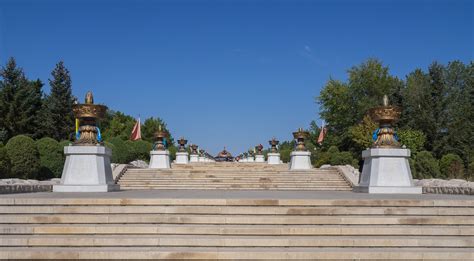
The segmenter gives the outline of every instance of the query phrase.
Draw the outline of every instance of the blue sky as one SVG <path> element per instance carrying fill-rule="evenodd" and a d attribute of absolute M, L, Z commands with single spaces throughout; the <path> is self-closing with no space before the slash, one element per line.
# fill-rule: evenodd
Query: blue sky
<path fill-rule="evenodd" d="M 406 74 L 416 68 L 425 68 L 433 61 L 445 62 L 457 59 L 467 62 L 473 59 L 473 5 L 472 1 L 229 1 L 6 1 L 0 0 L 0 63 L 4 65 L 9 56 L 14 56 L 29 78 L 39 78 L 46 82 L 56 62 L 62 59 L 71 72 L 74 94 L 82 99 L 87 90 L 93 90 L 96 102 L 105 103 L 111 108 L 143 119 L 150 116 L 158 116 L 165 120 L 175 137 L 183 136 L 214 154 L 226 146 L 234 155 L 259 143 L 265 144 L 273 135 L 283 141 L 291 138 L 291 132 L 300 127 L 307 127 L 311 120 L 318 120 L 318 107 L 314 99 L 330 77 L 345 80 L 347 69 L 372 57 L 378 58 L 391 68 L 392 74 L 404 78 Z"/>

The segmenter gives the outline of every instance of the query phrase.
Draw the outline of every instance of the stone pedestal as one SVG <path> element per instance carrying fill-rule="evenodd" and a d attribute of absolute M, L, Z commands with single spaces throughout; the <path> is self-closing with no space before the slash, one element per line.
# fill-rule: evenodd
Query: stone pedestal
<path fill-rule="evenodd" d="M 294 151 L 289 155 L 291 156 L 290 169 L 291 170 L 308 170 L 312 168 L 310 156 L 311 156 L 311 152 L 307 151 Z"/>
<path fill-rule="evenodd" d="M 187 164 L 189 163 L 188 154 L 187 152 L 177 152 L 176 155 L 176 159 L 175 163 L 178 164 Z"/>
<path fill-rule="evenodd" d="M 410 168 L 408 160 L 410 156 L 410 150 L 406 149 L 376 148 L 375 148 L 362 151 L 362 158 L 364 158 L 364 165 L 359 186 L 353 188 L 355 192 L 376 193 L 397 193 L 422 194 L 422 187 L 416 187 L 413 182 Z"/>
<path fill-rule="evenodd" d="M 103 146 L 68 146 L 64 148 L 64 153 L 66 157 L 60 185 L 53 185 L 53 192 L 105 192 L 119 190 L 119 185 L 116 185 L 113 179 L 111 166 L 110 164 L 111 150 Z"/>
<path fill-rule="evenodd" d="M 167 150 L 163 150 L 165 151 L 151 151 L 150 154 L 150 161 L 149 168 L 160 169 L 169 169 L 171 168 L 169 151 Z"/>
<path fill-rule="evenodd" d="M 190 154 L 190 158 L 189 162 L 193 163 L 198 162 L 199 162 L 199 155 L 197 154 Z"/>
<path fill-rule="evenodd" d="M 247 161 L 245 162 L 255 162 L 254 157 L 247 157 Z"/>
<path fill-rule="evenodd" d="M 205 162 L 206 160 L 206 158 L 202 156 L 199 156 L 199 162 Z"/>
<path fill-rule="evenodd" d="M 268 157 L 267 162 L 269 164 L 280 164 L 280 154 L 278 153 L 268 153 L 267 156 Z"/>
<path fill-rule="evenodd" d="M 255 162 L 262 163 L 266 162 L 265 161 L 265 159 L 264 155 L 255 155 Z"/>

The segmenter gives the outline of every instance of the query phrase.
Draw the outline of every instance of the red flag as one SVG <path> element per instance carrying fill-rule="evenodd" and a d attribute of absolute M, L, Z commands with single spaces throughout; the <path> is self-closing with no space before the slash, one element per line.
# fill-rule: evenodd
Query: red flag
<path fill-rule="evenodd" d="M 321 128 L 321 130 L 318 138 L 317 143 L 321 145 L 325 137 L 327 132 L 327 128 L 324 126 L 324 122 L 323 125 Z"/>
<path fill-rule="evenodd" d="M 140 118 L 138 118 L 138 120 L 135 124 L 132 130 L 131 137 L 130 135 L 130 140 L 135 141 L 137 140 L 141 140 L 141 129 Z"/>

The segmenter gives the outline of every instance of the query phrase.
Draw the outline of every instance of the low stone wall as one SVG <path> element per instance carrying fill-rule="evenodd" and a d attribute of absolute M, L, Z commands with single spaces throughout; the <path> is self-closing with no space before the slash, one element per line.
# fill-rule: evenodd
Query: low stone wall
<path fill-rule="evenodd" d="M 26 180 L 14 178 L 9 179 L 0 179 L 0 194 L 26 193 L 37 192 L 51 192 L 54 184 L 59 184 L 60 180 L 56 178 L 54 179 L 42 181 L 34 180 Z"/>
<path fill-rule="evenodd" d="M 474 182 L 470 182 L 465 180 L 457 179 L 448 180 L 436 179 L 424 179 L 422 180 L 414 180 L 415 186 L 423 186 L 423 193 L 444 194 L 455 194 L 470 195 L 474 195 Z"/>
<path fill-rule="evenodd" d="M 334 166 L 344 177 L 350 184 L 353 187 L 358 185 L 359 179 L 359 175 L 360 175 L 359 171 L 352 166 L 350 165 L 336 165 L 338 166 Z M 324 165 L 320 168 L 330 167 L 330 165 Z"/>

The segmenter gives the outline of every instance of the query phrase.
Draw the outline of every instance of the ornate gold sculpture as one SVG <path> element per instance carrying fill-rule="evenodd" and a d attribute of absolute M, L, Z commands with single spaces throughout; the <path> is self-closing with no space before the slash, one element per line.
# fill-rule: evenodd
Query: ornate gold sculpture
<path fill-rule="evenodd" d="M 201 157 L 204 157 L 205 155 L 205 150 L 204 149 L 200 149 L 199 152 Z"/>
<path fill-rule="evenodd" d="M 400 117 L 401 113 L 401 108 L 394 106 L 389 105 L 389 103 L 387 95 L 384 95 L 383 100 L 383 106 L 379 106 L 371 109 L 368 112 L 372 120 L 379 123 L 379 128 L 377 131 L 377 138 L 372 147 L 377 148 L 399 148 L 400 144 L 394 135 L 396 135 L 392 125 L 398 121 Z"/>
<path fill-rule="evenodd" d="M 255 156 L 254 155 L 254 150 L 253 149 L 249 149 L 248 151 L 248 155 L 251 157 Z"/>
<path fill-rule="evenodd" d="M 296 139 L 297 143 L 295 150 L 298 151 L 305 151 L 307 150 L 305 146 L 305 138 L 306 140 L 309 136 L 309 132 L 305 131 L 301 128 L 299 128 L 298 131 L 294 132 L 293 133 L 294 138 Z"/>
<path fill-rule="evenodd" d="M 97 140 L 98 128 L 96 127 L 96 123 L 98 119 L 104 118 L 107 108 L 106 106 L 93 104 L 93 94 L 89 91 L 86 95 L 84 104 L 74 104 L 72 109 L 75 118 L 79 119 L 79 131 L 80 135 L 78 139 L 74 142 L 74 145 L 87 146 L 101 144 L 101 141 Z"/>
<path fill-rule="evenodd" d="M 166 149 L 164 144 L 164 140 L 168 135 L 168 133 L 167 132 L 162 130 L 162 126 L 160 124 L 157 133 L 156 131 L 154 135 L 155 141 L 155 145 L 154 149 L 158 151 L 163 151 Z"/>
<path fill-rule="evenodd" d="M 276 146 L 279 144 L 279 141 L 274 138 L 271 138 L 273 139 L 269 141 L 270 146 L 271 144 L 270 152 L 273 153 L 277 153 L 278 151 Z"/>
<path fill-rule="evenodd" d="M 188 141 L 183 138 L 185 137 L 181 137 L 178 141 L 179 146 L 178 151 L 179 152 L 186 152 L 185 145 L 186 145 Z"/>
<path fill-rule="evenodd" d="M 256 153 L 257 155 L 261 155 L 263 154 L 262 149 L 263 151 L 263 146 L 264 145 L 260 144 L 255 147 L 256 149 Z"/>
<path fill-rule="evenodd" d="M 198 150 L 198 145 L 194 144 L 193 144 L 189 147 L 191 147 L 191 154 L 198 154 L 197 148 Z"/>

